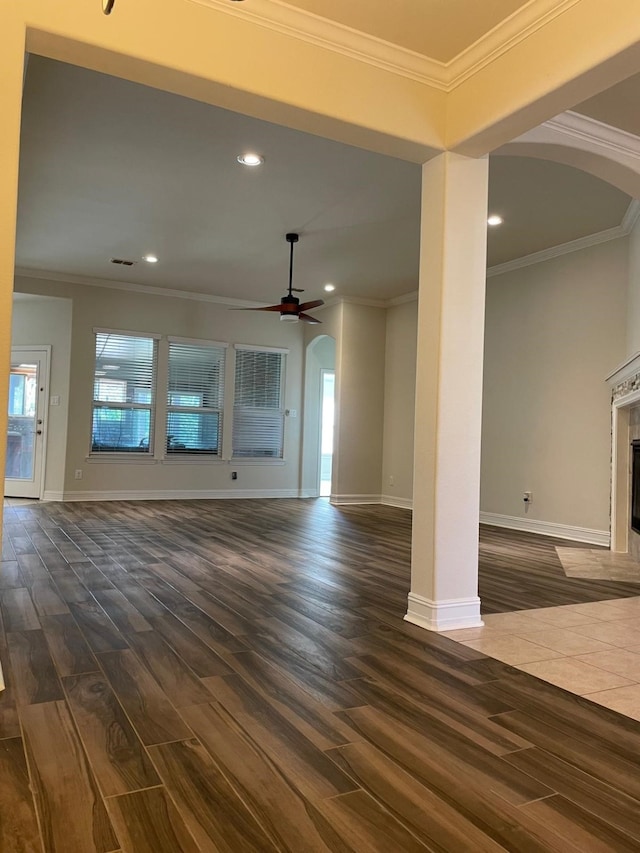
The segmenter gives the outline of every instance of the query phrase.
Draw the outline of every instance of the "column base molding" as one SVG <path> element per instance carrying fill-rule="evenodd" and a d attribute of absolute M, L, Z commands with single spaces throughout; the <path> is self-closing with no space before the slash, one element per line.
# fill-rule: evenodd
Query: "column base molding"
<path fill-rule="evenodd" d="M 484 624 L 480 614 L 480 597 L 433 601 L 411 592 L 408 596 L 408 609 L 404 619 L 413 624 L 431 631 L 445 631 L 473 627 L 480 627 Z"/>

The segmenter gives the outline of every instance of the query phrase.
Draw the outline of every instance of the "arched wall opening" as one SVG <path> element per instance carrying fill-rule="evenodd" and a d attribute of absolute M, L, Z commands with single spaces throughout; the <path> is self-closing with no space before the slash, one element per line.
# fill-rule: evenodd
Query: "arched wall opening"
<path fill-rule="evenodd" d="M 618 226 L 565 246 L 489 270 L 486 305 L 481 514 L 482 522 L 602 545 L 609 544 L 611 532 L 614 550 L 626 550 L 626 531 L 620 529 L 620 516 L 628 517 L 629 426 L 620 426 L 632 413 L 619 401 L 612 414 L 611 391 L 625 381 L 632 364 L 621 374 L 615 369 L 640 350 L 640 287 L 640 231 L 635 219 L 640 186 L 640 143 L 636 156 L 557 129 L 552 121 L 502 147 L 494 154 L 548 160 L 586 172 L 629 195 L 633 202 Z M 611 452 L 611 419 L 619 411 L 620 419 L 614 430 L 613 472 Z M 530 502 L 523 501 L 525 492 L 533 494 Z"/>
<path fill-rule="evenodd" d="M 320 485 L 323 472 L 323 448 L 323 386 L 325 377 L 329 372 L 335 375 L 336 361 L 336 342 L 333 337 L 323 334 L 313 339 L 306 348 L 304 379 L 304 408 L 303 441 L 301 475 L 301 494 L 305 497 L 318 497 L 321 492 Z M 325 424 L 324 436 L 326 448 L 327 437 Z"/>

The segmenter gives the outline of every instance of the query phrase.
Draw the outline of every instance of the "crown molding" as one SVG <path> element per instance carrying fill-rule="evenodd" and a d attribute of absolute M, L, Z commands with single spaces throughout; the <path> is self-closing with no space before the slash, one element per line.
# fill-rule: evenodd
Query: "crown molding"
<path fill-rule="evenodd" d="M 637 220 L 640 213 L 640 202 L 634 199 L 629 206 L 620 225 L 612 228 L 608 229 L 552 247 L 491 267 L 487 268 L 487 278 L 489 278 L 530 266 L 603 243 L 628 236 Z"/>
<path fill-rule="evenodd" d="M 447 64 L 448 80 L 447 91 L 451 91 L 465 81 L 562 15 L 581 1 L 579 0 L 532 0 L 499 23 L 474 43 L 465 49 Z"/>
<path fill-rule="evenodd" d="M 128 282 L 124 282 L 80 276 L 39 269 L 15 267 L 15 276 L 31 279 L 54 281 L 70 284 L 111 289 L 157 296 L 175 298 L 219 304 L 230 307 L 261 307 L 267 303 L 254 301 L 223 297 L 199 292 L 177 290 Z"/>
<path fill-rule="evenodd" d="M 227 307 L 254 308 L 263 307 L 267 302 L 223 297 L 195 291 L 185 291 L 140 284 L 87 277 L 34 268 L 15 267 L 15 277 L 64 283 L 68 284 L 110 289 L 149 295 L 190 300 L 223 305 Z M 379 308 L 383 308 L 417 299 L 417 292 L 387 300 L 370 299 L 363 297 L 333 297 L 314 309 L 314 313 L 333 306 L 345 303 Z"/>
<path fill-rule="evenodd" d="M 290 5 L 282 0 L 252 0 L 251 5 L 232 3 L 227 0 L 189 0 L 189 1 L 274 31 L 431 86 L 445 92 L 451 91 L 471 76 L 509 51 L 577 4 L 581 0 L 531 0 L 477 40 L 448 62 L 437 61 L 420 53 Z"/>
<path fill-rule="evenodd" d="M 353 296 L 340 297 L 340 302 L 347 304 L 352 304 L 362 306 L 378 308 L 385 308 L 389 305 L 387 300 L 379 300 Z"/>
<path fill-rule="evenodd" d="M 622 154 L 626 157 L 640 159 L 640 137 L 631 133 L 609 125 L 598 120 L 573 111 L 567 111 L 543 123 L 543 126 L 579 141 L 604 150 L 608 153 Z"/>
<path fill-rule="evenodd" d="M 400 296 L 392 298 L 386 301 L 387 307 L 393 307 L 412 302 L 417 301 L 418 297 L 418 291 L 416 290 Z"/>
<path fill-rule="evenodd" d="M 423 55 L 315 14 L 292 6 L 280 0 L 252 0 L 251 5 L 244 6 L 224 0 L 189 0 L 194 3 L 211 8 L 231 16 L 340 54 L 442 90 L 447 89 L 447 76 L 446 65 Z"/>

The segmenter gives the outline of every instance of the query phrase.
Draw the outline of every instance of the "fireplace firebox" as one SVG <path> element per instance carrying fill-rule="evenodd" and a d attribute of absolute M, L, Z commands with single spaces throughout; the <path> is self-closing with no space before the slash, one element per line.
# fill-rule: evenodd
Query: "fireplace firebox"
<path fill-rule="evenodd" d="M 632 443 L 632 459 L 631 482 L 632 486 L 631 493 L 631 528 L 640 534 L 640 440 L 634 440 Z"/>

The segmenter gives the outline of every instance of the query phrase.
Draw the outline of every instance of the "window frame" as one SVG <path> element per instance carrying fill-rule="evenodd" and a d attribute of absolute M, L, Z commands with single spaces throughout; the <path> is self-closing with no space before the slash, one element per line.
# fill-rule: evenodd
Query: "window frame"
<path fill-rule="evenodd" d="M 127 460 L 138 462 L 145 460 L 154 461 L 154 441 L 156 430 L 156 419 L 158 368 L 158 354 L 160 335 L 154 333 L 100 328 L 93 328 L 93 368 L 90 430 L 89 435 L 90 444 L 87 459 L 94 461 L 116 461 L 121 462 Z M 146 340 L 152 342 L 151 378 L 149 390 L 150 402 L 124 401 L 102 401 L 96 399 L 96 383 L 98 366 L 98 339 L 100 335 Z M 95 411 L 104 410 L 118 410 L 122 412 L 141 411 L 149 412 L 149 432 L 147 445 L 125 449 L 96 449 L 94 438 L 94 425 Z M 116 377 L 103 377 L 117 381 Z"/>
<path fill-rule="evenodd" d="M 286 410 L 285 406 L 287 358 L 290 352 L 288 348 L 243 344 L 234 344 L 235 357 L 234 368 L 233 413 L 233 422 L 231 438 L 230 459 L 234 465 L 242 464 L 257 465 L 280 465 L 285 464 L 286 447 Z M 262 455 L 236 455 L 236 437 L 237 417 L 241 410 L 245 411 L 252 409 L 258 411 L 263 407 L 240 406 L 237 401 L 238 397 L 238 388 L 237 384 L 238 374 L 238 355 L 242 352 L 255 352 L 281 355 L 280 370 L 279 403 L 278 409 L 265 407 L 266 411 L 278 412 L 281 423 L 281 433 L 280 452 L 278 456 Z"/>
<path fill-rule="evenodd" d="M 226 378 L 227 354 L 229 344 L 225 342 L 203 340 L 172 336 L 167 336 L 166 371 L 166 386 L 163 390 L 165 401 L 164 422 L 165 426 L 163 456 L 163 461 L 178 461 L 182 462 L 197 461 L 214 461 L 223 459 L 224 425 L 224 418 L 228 393 Z M 220 405 L 216 407 L 206 406 L 187 406 L 172 404 L 170 400 L 172 392 L 171 387 L 171 345 L 195 347 L 214 350 L 221 350 L 218 399 Z M 183 413 L 199 415 L 206 414 L 218 414 L 218 446 L 216 452 L 212 452 L 184 449 L 169 450 L 169 418 L 172 413 Z"/>

